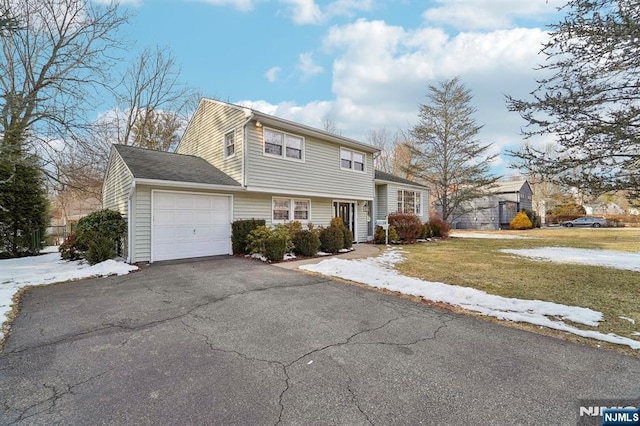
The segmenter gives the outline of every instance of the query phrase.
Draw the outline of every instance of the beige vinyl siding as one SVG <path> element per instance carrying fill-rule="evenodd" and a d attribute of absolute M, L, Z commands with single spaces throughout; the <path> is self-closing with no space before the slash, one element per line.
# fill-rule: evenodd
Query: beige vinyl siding
<path fill-rule="evenodd" d="M 380 185 L 376 185 L 376 207 L 375 216 L 376 220 L 384 220 L 389 212 L 388 209 L 387 197 L 388 185 L 384 184 Z"/>
<path fill-rule="evenodd" d="M 132 262 L 149 262 L 151 258 L 151 187 L 145 186 L 137 186 L 134 195 L 132 208 L 135 215 L 135 231 L 133 245 Z"/>
<path fill-rule="evenodd" d="M 248 155 L 246 169 L 247 186 L 251 189 L 258 189 L 263 188 L 314 194 L 326 194 L 333 197 L 342 197 L 346 199 L 359 198 L 365 198 L 373 200 L 374 195 L 373 172 L 373 157 L 371 153 L 365 153 L 365 173 L 340 169 L 340 145 L 305 136 L 304 147 L 304 162 L 300 161 L 263 155 L 263 144 L 262 127 L 255 127 L 255 121 L 251 121 L 247 126 L 248 144 Z M 304 137 L 304 134 L 286 131 L 288 133 Z M 281 131 L 277 127 L 272 130 Z"/>
<path fill-rule="evenodd" d="M 102 198 L 103 208 L 120 212 L 125 220 L 129 221 L 131 216 L 128 210 L 128 199 L 133 177 L 120 155 L 113 148 L 104 183 Z M 129 251 L 128 242 L 128 235 L 126 232 L 122 239 L 123 244 L 122 249 L 122 255 L 127 256 Z"/>
<path fill-rule="evenodd" d="M 273 197 L 286 198 L 299 198 L 310 199 L 311 203 L 310 221 L 315 226 L 328 226 L 332 217 L 332 200 L 328 199 L 311 197 L 299 197 L 287 195 L 272 194 L 240 193 L 235 195 L 234 200 L 234 220 L 253 219 L 265 219 L 267 225 L 272 225 L 272 201 Z"/>
<path fill-rule="evenodd" d="M 180 154 L 192 155 L 201 157 L 240 183 L 242 183 L 243 126 L 245 119 L 244 112 L 240 109 L 203 99 L 191 120 L 181 140 L 176 152 Z M 235 154 L 228 158 L 224 158 L 224 135 L 233 129 L 235 133 Z"/>
<path fill-rule="evenodd" d="M 128 215 L 128 210 L 127 201 L 133 177 L 119 154 L 114 150 L 112 150 L 109 166 L 105 180 L 102 197 L 103 208 L 118 211 L 126 218 Z"/>
<path fill-rule="evenodd" d="M 355 237 L 358 242 L 367 242 L 368 231 L 367 220 L 368 216 L 367 211 L 364 207 L 364 201 L 356 202 L 356 217 L 357 221 L 356 226 L 357 230 L 357 234 Z"/>

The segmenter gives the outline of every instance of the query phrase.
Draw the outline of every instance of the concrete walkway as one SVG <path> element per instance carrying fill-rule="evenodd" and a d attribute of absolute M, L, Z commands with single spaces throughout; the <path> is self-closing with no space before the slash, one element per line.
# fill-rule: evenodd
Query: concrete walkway
<path fill-rule="evenodd" d="M 370 244 L 360 243 L 362 244 L 354 244 L 354 250 L 350 252 L 329 256 L 310 258 L 277 263 L 273 265 L 284 269 L 295 270 L 301 265 L 314 264 L 318 263 L 324 260 L 336 257 L 344 259 L 352 259 L 372 257 L 378 256 L 381 252 L 381 246 Z"/>

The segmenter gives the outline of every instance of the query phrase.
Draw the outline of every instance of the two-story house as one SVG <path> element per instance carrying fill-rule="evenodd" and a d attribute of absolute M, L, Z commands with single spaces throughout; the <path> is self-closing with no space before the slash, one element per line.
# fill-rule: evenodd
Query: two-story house
<path fill-rule="evenodd" d="M 103 207 L 120 211 L 128 222 L 126 249 L 128 262 L 147 262 L 231 253 L 231 223 L 236 220 L 253 218 L 264 219 L 270 225 L 295 221 L 326 226 L 333 217 L 341 217 L 347 227 L 352 230 L 356 243 L 372 239 L 375 219 L 404 207 L 420 214 L 424 221 L 428 220 L 428 211 L 423 214 L 422 205 L 428 205 L 428 194 L 425 188 L 407 181 L 395 181 L 391 175 L 376 175 L 373 164 L 377 149 L 371 145 L 262 113 L 252 109 L 210 99 L 202 99 L 174 154 L 121 145 L 113 145 L 103 189 Z M 413 201 L 406 203 L 396 197 L 410 193 Z M 388 204 L 376 204 L 376 194 L 384 196 Z"/>

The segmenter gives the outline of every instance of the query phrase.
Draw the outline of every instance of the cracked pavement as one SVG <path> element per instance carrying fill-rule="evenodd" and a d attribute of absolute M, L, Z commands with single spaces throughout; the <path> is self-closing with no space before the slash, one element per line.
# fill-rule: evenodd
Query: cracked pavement
<path fill-rule="evenodd" d="M 0 424 L 140 424 L 303 425 L 345 424 L 354 425 L 479 424 L 576 424 L 578 398 L 637 398 L 640 393 L 640 360 L 517 330 L 317 276 L 287 270 L 240 258 L 221 257 L 212 259 L 154 264 L 128 276 L 93 279 L 31 289 L 23 298 L 22 306 L 0 358 Z"/>

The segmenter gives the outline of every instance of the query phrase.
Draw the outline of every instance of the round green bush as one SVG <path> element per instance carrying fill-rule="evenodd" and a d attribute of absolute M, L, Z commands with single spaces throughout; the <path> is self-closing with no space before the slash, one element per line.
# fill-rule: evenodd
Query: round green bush
<path fill-rule="evenodd" d="M 266 239 L 265 250 L 263 254 L 269 261 L 274 262 L 279 262 L 283 260 L 288 248 L 288 244 L 287 237 L 283 235 L 275 233 L 270 237 Z"/>
<path fill-rule="evenodd" d="M 88 242 L 88 249 L 85 256 L 89 264 L 92 265 L 102 262 L 115 257 L 116 256 L 115 245 L 115 240 L 101 236 L 99 236 Z"/>
<path fill-rule="evenodd" d="M 99 237 L 103 237 L 115 242 L 119 241 L 125 233 L 127 228 L 126 222 L 119 212 L 106 209 L 94 212 L 80 219 L 76 229 L 76 245 L 79 250 L 88 250 L 89 242 Z"/>
<path fill-rule="evenodd" d="M 319 238 L 321 243 L 321 250 L 325 252 L 332 253 L 337 252 L 344 247 L 344 234 L 342 230 L 337 227 L 332 226 L 322 229 L 320 232 Z"/>
<path fill-rule="evenodd" d="M 294 253 L 298 255 L 307 256 L 311 257 L 316 255 L 320 249 L 321 243 L 318 235 L 314 232 L 306 230 L 296 232 L 293 237 Z"/>

